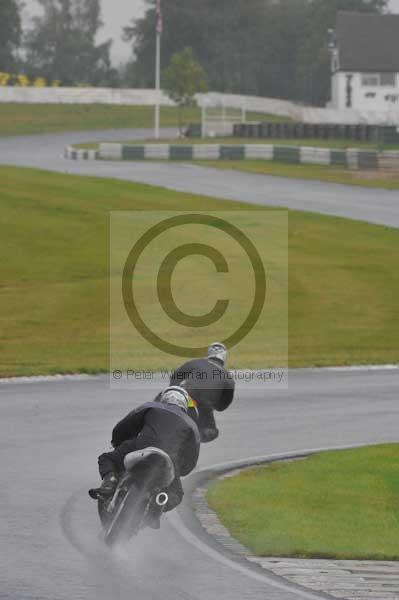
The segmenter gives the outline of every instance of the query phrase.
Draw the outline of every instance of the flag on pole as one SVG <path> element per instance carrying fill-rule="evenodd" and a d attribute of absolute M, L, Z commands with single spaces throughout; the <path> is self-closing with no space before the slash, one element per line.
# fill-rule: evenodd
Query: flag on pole
<path fill-rule="evenodd" d="M 161 0 L 157 0 L 156 5 L 156 30 L 157 34 L 162 34 L 163 28 L 162 14 L 161 7 Z"/>

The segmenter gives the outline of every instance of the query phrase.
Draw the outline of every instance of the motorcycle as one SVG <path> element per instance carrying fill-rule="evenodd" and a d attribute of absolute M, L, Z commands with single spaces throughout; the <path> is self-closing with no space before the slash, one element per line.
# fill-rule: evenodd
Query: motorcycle
<path fill-rule="evenodd" d="M 98 497 L 98 512 L 104 532 L 105 543 L 110 546 L 126 542 L 143 528 L 149 525 L 150 519 L 159 519 L 169 499 L 166 491 L 175 478 L 175 472 L 173 462 L 167 453 L 160 449 L 153 447 L 150 447 L 129 453 L 124 459 L 124 471 L 121 475 L 114 493 L 112 497 L 108 499 Z"/>

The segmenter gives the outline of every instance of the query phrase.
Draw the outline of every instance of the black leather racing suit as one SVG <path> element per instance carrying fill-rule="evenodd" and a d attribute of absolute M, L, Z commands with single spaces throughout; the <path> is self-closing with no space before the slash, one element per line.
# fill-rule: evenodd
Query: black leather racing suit
<path fill-rule="evenodd" d="M 230 406 L 233 400 L 235 387 L 235 382 L 230 372 L 224 368 L 221 362 L 214 359 L 201 358 L 203 359 L 195 359 L 187 362 L 174 371 L 170 380 L 170 385 L 179 385 L 184 387 L 196 403 L 199 415 L 197 419 L 201 437 L 201 442 L 209 442 L 217 438 L 219 433 L 216 424 L 214 416 L 214 410 L 219 411 L 224 411 Z M 188 411 L 192 417 L 196 418 L 194 411 Z"/>
<path fill-rule="evenodd" d="M 169 501 L 164 510 L 171 510 L 181 502 L 183 493 L 180 477 L 188 475 L 195 467 L 199 458 L 200 438 L 198 428 L 191 418 L 179 407 L 155 402 L 148 402 L 133 410 L 114 427 L 112 435 L 112 445 L 115 450 L 100 455 L 98 460 L 100 474 L 102 478 L 110 472 L 120 473 L 124 467 L 123 462 L 126 455 L 131 452 L 152 446 L 159 448 L 166 452 L 173 461 L 176 476 L 168 491 Z"/>

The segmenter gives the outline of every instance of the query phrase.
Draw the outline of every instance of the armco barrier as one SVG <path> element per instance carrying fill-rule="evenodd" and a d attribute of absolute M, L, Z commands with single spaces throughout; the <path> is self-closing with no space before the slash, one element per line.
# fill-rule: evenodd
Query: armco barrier
<path fill-rule="evenodd" d="M 107 160 L 121 160 L 123 153 L 123 148 L 122 144 L 110 143 L 101 143 L 99 153 L 99 158 Z"/>
<path fill-rule="evenodd" d="M 360 150 L 351 149 L 347 151 L 347 158 L 348 168 L 355 170 L 374 170 L 382 168 L 379 161 L 379 156 L 378 152 L 374 151 Z M 397 167 L 399 170 L 399 162 Z"/>
<path fill-rule="evenodd" d="M 348 166 L 347 151 L 343 150 L 332 150 L 334 149 L 330 150 L 330 165 L 337 166 L 341 166 L 345 168 L 349 167 Z"/>
<path fill-rule="evenodd" d="M 238 145 L 220 145 L 220 160 L 245 160 L 245 147 Z"/>
<path fill-rule="evenodd" d="M 375 151 L 359 151 L 358 154 L 358 169 L 370 169 L 374 170 L 378 168 L 378 153 Z"/>
<path fill-rule="evenodd" d="M 97 159 L 110 160 L 177 160 L 181 161 L 202 160 L 251 160 L 276 161 L 291 164 L 304 164 L 329 165 L 356 170 L 366 170 L 387 169 L 399 171 L 399 151 L 379 152 L 372 150 L 360 150 L 356 149 L 340 150 L 324 148 L 260 144 L 234 145 L 204 144 L 187 145 L 171 144 L 149 144 L 141 145 L 110 143 L 101 143 L 99 150 L 87 150 L 70 147 L 66 148 L 65 153 L 66 158 L 78 160 L 93 160 Z"/>
<path fill-rule="evenodd" d="M 68 159 L 79 160 L 99 160 L 100 156 L 99 150 L 94 150 L 76 149 L 72 147 L 65 148 L 64 157 Z"/>
<path fill-rule="evenodd" d="M 300 164 L 300 147 L 288 146 L 274 146 L 274 160 L 276 161 L 295 164 Z"/>
<path fill-rule="evenodd" d="M 194 160 L 218 160 L 220 156 L 219 149 L 219 145 L 198 144 L 193 146 L 193 156 Z"/>
<path fill-rule="evenodd" d="M 303 163 L 313 164 L 330 165 L 331 163 L 331 153 L 330 149 L 323 148 L 307 147 L 300 147 L 300 162 Z"/>
<path fill-rule="evenodd" d="M 145 157 L 145 153 L 144 146 L 136 145 L 123 145 L 122 148 L 122 159 L 125 160 L 143 160 Z"/>
<path fill-rule="evenodd" d="M 193 146 L 179 145 L 170 145 L 170 160 L 193 160 Z"/>
<path fill-rule="evenodd" d="M 144 146 L 145 157 L 146 159 L 169 160 L 170 158 L 170 145 L 164 144 L 148 144 Z"/>
<path fill-rule="evenodd" d="M 274 145 L 255 144 L 251 144 L 245 146 L 246 159 L 259 160 L 273 160 L 274 156 Z"/>
<path fill-rule="evenodd" d="M 347 162 L 348 168 L 352 170 L 356 170 L 359 168 L 358 165 L 358 151 L 353 149 L 348 149 L 346 152 L 347 158 Z"/>

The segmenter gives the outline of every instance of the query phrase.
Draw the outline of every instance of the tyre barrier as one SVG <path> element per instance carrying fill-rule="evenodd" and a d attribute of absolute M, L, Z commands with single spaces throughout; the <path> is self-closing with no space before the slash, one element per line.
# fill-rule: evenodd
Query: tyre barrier
<path fill-rule="evenodd" d="M 124 161 L 157 160 L 197 161 L 208 160 L 253 160 L 274 161 L 289 164 L 309 164 L 340 167 L 355 170 L 399 170 L 399 151 L 391 151 L 379 152 L 372 150 L 361 150 L 355 149 L 341 150 L 316 147 L 256 144 L 237 145 L 203 144 L 188 145 L 152 144 L 139 145 L 133 144 L 101 143 L 98 150 L 87 150 L 71 147 L 65 148 L 65 158 L 76 160 L 119 160 Z"/>
<path fill-rule="evenodd" d="M 366 141 L 386 143 L 399 143 L 399 128 L 394 126 L 382 126 L 362 124 L 356 125 L 322 124 L 314 124 L 295 122 L 258 122 L 256 123 L 235 123 L 233 129 L 233 134 L 235 137 L 246 138 L 304 139 L 308 138 L 321 139 L 342 139 L 360 141 Z M 197 132 L 198 128 L 191 126 L 190 132 Z"/>
<path fill-rule="evenodd" d="M 399 170 L 399 151 L 384 151 L 379 153 L 378 158 L 379 168 L 385 170 Z"/>

